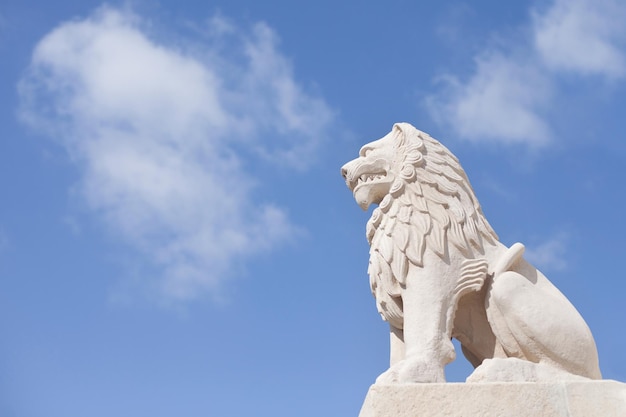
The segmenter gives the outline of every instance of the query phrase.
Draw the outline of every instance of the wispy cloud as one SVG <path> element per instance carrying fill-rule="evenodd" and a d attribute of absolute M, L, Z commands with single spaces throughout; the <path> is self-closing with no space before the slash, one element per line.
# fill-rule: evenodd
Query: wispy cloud
<path fill-rule="evenodd" d="M 490 52 L 476 58 L 476 72 L 464 83 L 456 77 L 448 75 L 440 79 L 443 88 L 438 95 L 427 97 L 426 102 L 433 118 L 440 124 L 449 123 L 462 138 L 474 141 L 498 141 L 510 143 L 528 143 L 534 145 L 544 144 L 550 137 L 550 129 L 537 112 L 549 98 L 551 89 L 548 80 L 543 75 L 530 65 L 517 62 L 499 52 Z"/>
<path fill-rule="evenodd" d="M 512 39 L 500 43 L 498 47 L 490 46 L 477 55 L 473 72 L 466 76 L 444 74 L 437 79 L 439 88 L 436 93 L 426 98 L 425 103 L 435 121 L 450 127 L 460 138 L 473 141 L 496 141 L 509 144 L 522 143 L 532 146 L 541 146 L 549 142 L 553 136 L 552 128 L 546 118 L 547 112 L 558 94 L 557 79 L 563 72 L 583 77 L 593 75 L 613 79 L 623 77 L 626 72 L 626 30 L 623 24 L 626 18 L 626 3 L 609 0 L 556 0 L 544 9 L 531 11 L 531 18 L 525 31 L 528 35 L 520 41 Z"/>
<path fill-rule="evenodd" d="M 566 253 L 566 244 L 568 236 L 564 234 L 560 234 L 532 247 L 527 247 L 525 253 L 526 258 L 541 270 L 550 271 L 560 271 L 567 268 Z"/>
<path fill-rule="evenodd" d="M 272 249 L 298 232 L 283 209 L 267 202 L 252 201 L 255 185 L 254 174 L 234 148 L 244 148 L 273 161 L 299 166 L 326 136 L 333 114 L 323 100 L 305 92 L 295 80 L 290 63 L 277 49 L 277 37 L 267 25 L 260 23 L 246 31 L 218 16 L 208 23 L 209 46 L 184 49 L 159 42 L 149 35 L 140 17 L 128 12 L 104 6 L 86 19 L 64 23 L 43 38 L 35 48 L 30 68 L 18 87 L 22 98 L 21 117 L 25 122 L 50 134 L 66 149 L 81 170 L 82 176 L 78 188 L 90 208 L 104 219 L 112 232 L 143 254 L 148 261 L 164 271 L 155 283 L 162 294 L 171 299 L 189 299 L 216 289 L 229 275 L 233 265 L 253 254 Z"/>
<path fill-rule="evenodd" d="M 594 1 L 588 0 L 556 0 L 552 6 L 543 13 L 537 10 L 533 11 L 533 25 L 534 45 L 542 60 L 551 70 L 572 72 L 584 75 L 599 75 L 611 78 L 623 77 L 626 73 L 626 59 L 625 55 L 626 39 L 626 6 L 623 1 L 607 0 Z"/>

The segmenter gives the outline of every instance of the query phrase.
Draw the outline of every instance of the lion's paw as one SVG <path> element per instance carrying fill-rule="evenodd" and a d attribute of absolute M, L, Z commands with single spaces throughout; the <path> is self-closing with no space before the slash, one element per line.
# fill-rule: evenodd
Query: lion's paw
<path fill-rule="evenodd" d="M 380 375 L 376 380 L 376 384 L 391 384 L 414 383 L 441 383 L 445 382 L 445 377 L 443 367 L 434 366 L 432 362 L 428 362 L 417 360 L 406 359 L 399 362 Z"/>
<path fill-rule="evenodd" d="M 386 371 L 379 375 L 376 380 L 376 384 L 385 385 L 391 384 L 395 384 L 399 383 L 398 378 L 398 373 L 396 368 L 395 370 L 393 366 Z"/>

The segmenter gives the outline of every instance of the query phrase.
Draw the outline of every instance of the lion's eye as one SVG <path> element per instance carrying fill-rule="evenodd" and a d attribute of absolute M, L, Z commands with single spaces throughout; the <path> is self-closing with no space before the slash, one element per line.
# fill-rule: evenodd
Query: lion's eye
<path fill-rule="evenodd" d="M 372 148 L 368 147 L 362 147 L 359 153 L 361 157 L 367 157 L 368 153 L 372 151 Z"/>

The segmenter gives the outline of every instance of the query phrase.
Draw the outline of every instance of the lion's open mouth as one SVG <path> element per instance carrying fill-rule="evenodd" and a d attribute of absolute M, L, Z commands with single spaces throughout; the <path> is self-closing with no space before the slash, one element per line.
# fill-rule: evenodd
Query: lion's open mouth
<path fill-rule="evenodd" d="M 358 178 L 357 185 L 364 183 L 370 182 L 375 180 L 379 180 L 385 177 L 384 173 L 380 174 L 363 174 Z"/>
<path fill-rule="evenodd" d="M 359 176 L 356 180 L 352 187 L 353 191 L 362 186 L 367 185 L 372 185 L 382 180 L 387 176 L 386 172 L 376 172 L 372 173 L 364 173 Z"/>

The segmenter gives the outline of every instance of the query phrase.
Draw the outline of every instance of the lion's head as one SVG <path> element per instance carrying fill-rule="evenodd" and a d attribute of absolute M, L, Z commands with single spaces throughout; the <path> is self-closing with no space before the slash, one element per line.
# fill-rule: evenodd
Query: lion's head
<path fill-rule="evenodd" d="M 367 226 L 367 239 L 371 246 L 369 271 L 372 290 L 377 299 L 380 313 L 396 327 L 402 328 L 402 293 L 410 263 L 418 267 L 423 267 L 424 250 L 431 250 L 443 259 L 448 256 L 449 242 L 468 259 L 473 259 L 483 253 L 485 240 L 491 243 L 498 238 L 485 218 L 468 179 L 457 158 L 441 143 L 407 123 L 394 124 L 391 132 L 382 138 L 363 146 L 357 158 L 342 167 L 341 171 L 359 206 L 365 210 L 372 204 L 380 205 L 373 212 Z"/>
<path fill-rule="evenodd" d="M 371 204 L 379 204 L 388 193 L 398 173 L 395 169 L 397 165 L 396 160 L 398 156 L 394 145 L 395 141 L 395 137 L 398 133 L 395 127 L 391 132 L 382 138 L 365 145 L 360 150 L 358 158 L 350 162 L 342 167 L 342 174 L 346 180 L 347 185 L 353 192 L 355 198 L 360 207 L 366 211 Z"/>

